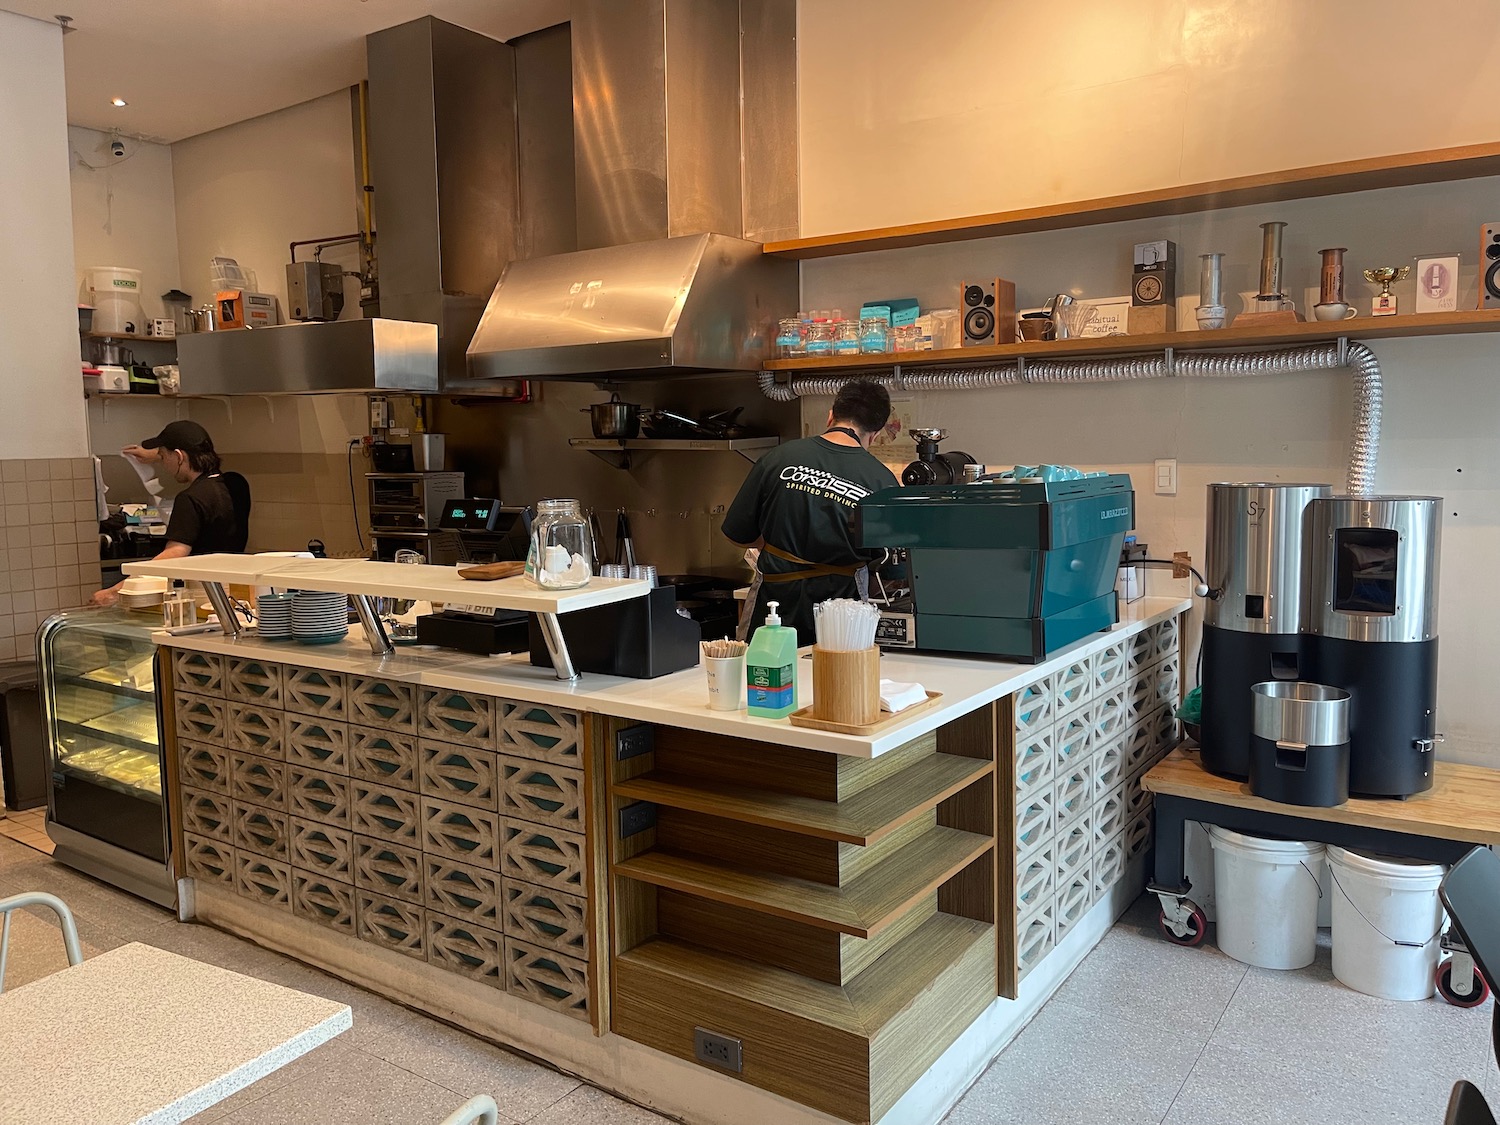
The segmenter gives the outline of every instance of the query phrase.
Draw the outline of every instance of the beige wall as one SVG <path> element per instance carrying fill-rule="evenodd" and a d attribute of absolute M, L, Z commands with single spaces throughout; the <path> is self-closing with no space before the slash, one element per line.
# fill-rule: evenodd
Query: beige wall
<path fill-rule="evenodd" d="M 919 19 L 945 48 L 914 55 L 899 36 L 866 35 L 860 28 L 881 26 L 886 2 L 801 4 L 804 234 L 925 220 L 1389 152 L 1493 140 L 1500 134 L 1500 108 L 1475 95 L 1500 45 L 1494 33 L 1500 9 L 1446 0 L 1422 6 L 1370 6 L 1345 0 L 1309 5 L 1274 0 L 1258 5 L 1176 0 L 1141 10 L 1083 1 L 1068 10 L 1068 35 L 1050 36 L 1050 13 L 1011 5 L 932 2 Z M 1351 398 L 1347 375 L 1323 374 L 1241 380 L 1177 380 L 914 395 L 901 408 L 915 423 L 948 428 L 949 443 L 993 463 L 1058 462 L 1130 472 L 1137 484 L 1138 530 L 1157 556 L 1181 549 L 1203 558 L 1205 484 L 1226 479 L 1344 481 Z M 854 307 L 867 296 L 913 295 L 931 307 L 956 304 L 958 282 L 969 275 L 1014 278 L 1023 307 L 1060 290 L 1091 298 L 1126 294 L 1133 243 L 1167 237 L 1178 243 L 1180 327 L 1193 328 L 1198 253 L 1224 251 L 1229 294 L 1255 287 L 1261 221 L 1286 220 L 1286 270 L 1292 294 L 1317 283 L 1319 247 L 1348 246 L 1349 291 L 1363 313 L 1374 290 L 1359 277 L 1360 269 L 1442 252 L 1462 253 L 1460 308 L 1477 301 L 1477 228 L 1499 217 L 1500 180 L 1477 180 L 957 244 L 805 262 L 803 307 Z M 1500 699 L 1488 686 L 1500 610 L 1490 577 L 1500 544 L 1500 410 L 1494 336 L 1480 335 L 1374 342 L 1386 376 L 1385 431 L 1377 485 L 1382 491 L 1445 496 L 1439 623 L 1441 639 L 1440 720 L 1446 756 L 1500 765 Z M 1450 82 L 1434 102 L 1407 84 L 1370 113 L 1368 74 L 1441 74 Z M 1150 466 L 1156 457 L 1179 461 L 1178 495 L 1155 496 Z M 1323 101 L 1340 107 L 1334 129 L 1310 111 Z M 803 403 L 804 425 L 821 422 L 825 400 Z M 1396 287 L 1404 312 L 1411 312 L 1414 281 Z"/>
<path fill-rule="evenodd" d="M 87 268 L 108 265 L 142 270 L 141 302 L 147 319 L 165 315 L 160 295 L 178 286 L 179 270 L 171 147 L 124 138 L 125 156 L 116 159 L 111 153 L 112 134 L 70 126 L 68 132 L 74 261 L 80 283 Z M 148 359 L 154 363 L 166 361 L 154 353 Z"/>
<path fill-rule="evenodd" d="M 61 33 L 59 27 L 0 11 L 0 380 L 8 407 L 0 416 L 0 459 L 79 457 L 87 451 L 79 382 L 76 304 L 68 178 L 68 156 Z"/>
<path fill-rule="evenodd" d="M 1500 6 L 1468 0 L 1370 4 L 1365 0 L 1160 0 L 1147 4 L 1076 0 L 1063 7 L 988 0 L 929 0 L 917 5 L 889 0 L 806 0 L 798 5 L 802 234 L 807 235 L 1024 207 L 1387 153 L 1495 140 L 1496 132 L 1490 77 L 1500 65 Z"/>
<path fill-rule="evenodd" d="M 286 316 L 285 270 L 291 241 L 351 234 L 359 228 L 350 99 L 347 89 L 327 96 L 179 142 L 171 146 L 181 285 L 198 300 L 210 297 L 210 257 L 224 255 L 255 271 L 260 291 L 278 295 Z M 322 258 L 347 270 L 358 270 L 357 246 L 345 245 L 329 249 Z M 360 317 L 358 283 L 346 277 L 344 319 Z"/>

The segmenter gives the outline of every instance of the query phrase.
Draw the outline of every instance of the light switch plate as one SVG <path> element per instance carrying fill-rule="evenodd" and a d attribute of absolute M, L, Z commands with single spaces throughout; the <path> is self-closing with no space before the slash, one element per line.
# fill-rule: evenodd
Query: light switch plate
<path fill-rule="evenodd" d="M 1177 495 L 1177 459 L 1159 459 L 1154 462 L 1155 480 L 1155 494 L 1160 495 Z"/>

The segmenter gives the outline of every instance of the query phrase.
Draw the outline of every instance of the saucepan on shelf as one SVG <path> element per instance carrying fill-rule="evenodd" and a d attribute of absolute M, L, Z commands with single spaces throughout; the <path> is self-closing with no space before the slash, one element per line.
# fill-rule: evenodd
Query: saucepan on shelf
<path fill-rule="evenodd" d="M 607 402 L 581 408 L 582 412 L 590 413 L 592 430 L 595 437 L 601 439 L 634 439 L 639 433 L 641 408 L 637 405 L 620 401 L 618 393 L 613 393 Z"/>

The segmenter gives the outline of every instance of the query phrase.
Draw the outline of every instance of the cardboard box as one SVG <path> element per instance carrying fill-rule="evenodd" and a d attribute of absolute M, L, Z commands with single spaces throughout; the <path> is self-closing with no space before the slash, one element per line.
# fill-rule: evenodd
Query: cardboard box
<path fill-rule="evenodd" d="M 1176 332 L 1176 308 L 1174 303 L 1140 306 L 1135 304 L 1129 309 L 1128 326 L 1128 335 L 1136 335 Z"/>

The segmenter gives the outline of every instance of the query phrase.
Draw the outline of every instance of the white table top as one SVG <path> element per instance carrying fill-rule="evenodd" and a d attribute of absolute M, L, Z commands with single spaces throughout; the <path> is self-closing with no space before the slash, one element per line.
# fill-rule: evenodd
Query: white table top
<path fill-rule="evenodd" d="M 353 1023 L 349 1006 L 225 970 L 140 943 L 131 943 L 5 993 L 0 998 L 0 1125 L 39 1125 L 44 1122 L 77 1121 L 97 1125 L 164 1125 L 184 1121 L 346 1030 Z"/>
<path fill-rule="evenodd" d="M 526 612 L 559 614 L 644 596 L 651 588 L 644 580 L 593 578 L 586 587 L 573 590 L 543 590 L 525 577 L 488 581 L 472 581 L 459 578 L 456 567 L 426 564 L 410 565 L 364 560 L 314 559 L 246 555 L 214 554 L 169 560 L 147 560 L 125 563 L 121 570 L 128 575 L 146 575 L 202 582 L 217 582 L 403 598 L 442 603 L 455 603 Z"/>
<path fill-rule="evenodd" d="M 525 655 L 478 656 L 431 647 L 402 647 L 386 657 L 373 655 L 355 626 L 343 643 L 319 646 L 261 641 L 251 633 L 235 640 L 216 632 L 175 637 L 159 632 L 152 637 L 160 645 L 396 679 L 424 686 L 470 692 L 752 740 L 867 758 L 881 755 L 1143 629 L 1188 611 L 1192 601 L 1179 597 L 1149 597 L 1121 607 L 1121 623 L 1058 651 L 1037 665 L 970 658 L 888 652 L 881 656 L 881 676 L 903 682 L 916 682 L 943 695 L 941 702 L 872 735 L 847 735 L 793 726 L 787 721 L 750 717 L 745 710 L 719 713 L 708 708 L 704 668 L 700 666 L 654 679 L 632 679 L 586 674 L 571 683 L 558 680 L 551 668 L 533 667 Z M 798 707 L 810 705 L 813 696 L 810 661 L 802 660 L 797 683 Z"/>

